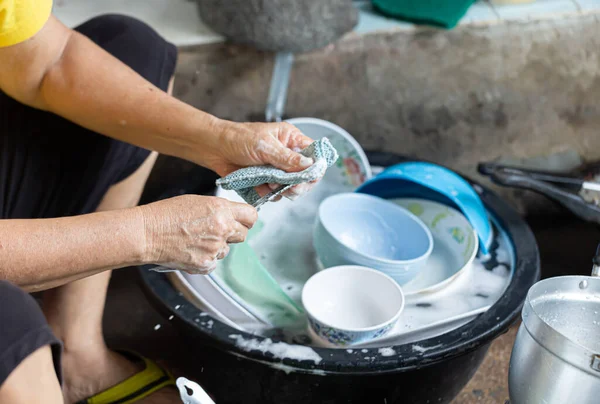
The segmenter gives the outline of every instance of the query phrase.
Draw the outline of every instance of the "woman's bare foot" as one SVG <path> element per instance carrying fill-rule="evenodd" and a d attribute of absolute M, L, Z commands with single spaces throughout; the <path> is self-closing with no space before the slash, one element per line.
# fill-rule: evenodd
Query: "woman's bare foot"
<path fill-rule="evenodd" d="M 143 369 L 143 364 L 134 363 L 118 353 L 107 349 L 97 352 L 78 353 L 65 349 L 62 359 L 65 403 L 71 404 L 90 397 L 103 391 L 117 384 L 139 372 Z M 180 401 L 178 391 L 171 386 L 158 391 L 139 402 L 146 404 L 159 404 L 176 403 Z"/>

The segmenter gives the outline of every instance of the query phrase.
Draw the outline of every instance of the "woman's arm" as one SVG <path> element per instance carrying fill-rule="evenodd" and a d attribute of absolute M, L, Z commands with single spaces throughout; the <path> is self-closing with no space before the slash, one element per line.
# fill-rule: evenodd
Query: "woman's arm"
<path fill-rule="evenodd" d="M 144 223 L 138 209 L 127 209 L 72 217 L 53 219 L 32 219 L 0 220 L 0 279 L 6 279 L 31 291 L 45 289 L 98 273 L 104 270 L 143 263 L 145 259 Z"/>
<path fill-rule="evenodd" d="M 98 133 L 165 154 L 183 158 L 213 170 L 222 176 L 244 166 L 271 164 L 286 171 L 299 171 L 309 166 L 312 162 L 293 150 L 306 148 L 312 141 L 292 125 L 285 123 L 235 123 L 219 119 L 184 103 L 166 94 L 84 36 L 66 27 L 52 16 L 39 33 L 29 40 L 13 46 L 0 49 L 0 89 L 21 102 L 34 107 L 52 112 Z M 258 192 L 265 193 L 269 190 L 264 187 Z"/>
<path fill-rule="evenodd" d="M 257 219 L 256 210 L 249 205 L 232 202 L 220 198 L 191 195 L 185 195 L 130 209 L 101 212 L 85 215 L 53 219 L 34 219 L 0 220 L 0 279 L 6 279 L 30 291 L 47 289 L 107 270 L 136 265 L 154 263 L 189 272 L 205 274 L 214 269 L 217 260 L 224 258 L 228 251 L 228 244 L 242 242 Z"/>
<path fill-rule="evenodd" d="M 68 28 L 51 16 L 48 22 L 33 38 L 16 45 L 0 49 L 0 89 L 21 102 L 36 108 L 52 112 L 98 133 L 165 154 L 172 155 L 190 160 L 205 166 L 206 157 L 214 153 L 222 136 L 233 123 L 220 120 L 171 97 L 148 82 L 127 66 L 102 49 L 86 37 Z"/>

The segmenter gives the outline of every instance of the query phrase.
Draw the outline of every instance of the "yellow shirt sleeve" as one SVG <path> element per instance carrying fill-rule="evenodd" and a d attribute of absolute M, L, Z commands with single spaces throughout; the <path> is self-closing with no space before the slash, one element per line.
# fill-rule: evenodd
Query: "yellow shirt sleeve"
<path fill-rule="evenodd" d="M 24 41 L 34 36 L 44 25 L 48 20 L 50 16 L 52 8 L 52 0 L 0 0 L 0 47 L 10 46 Z"/>

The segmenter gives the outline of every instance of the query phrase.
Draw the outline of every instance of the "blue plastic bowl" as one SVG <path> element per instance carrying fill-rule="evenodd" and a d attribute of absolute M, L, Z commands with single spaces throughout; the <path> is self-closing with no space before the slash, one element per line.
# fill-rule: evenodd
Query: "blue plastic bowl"
<path fill-rule="evenodd" d="M 423 162 L 407 162 L 391 166 L 359 187 L 356 191 L 357 193 L 373 195 L 386 199 L 401 198 L 419 198 L 432 200 L 455 208 L 461 211 L 473 226 L 480 240 L 480 248 L 483 254 L 487 254 L 493 238 L 492 228 L 485 208 L 481 200 L 470 184 L 457 174 L 443 167 L 434 164 Z"/>
<path fill-rule="evenodd" d="M 395 204 L 373 196 L 354 193 L 344 193 L 329 197 L 320 204 L 314 232 L 313 243 L 319 259 L 325 268 L 343 265 L 358 265 L 373 268 L 388 274 L 400 284 L 404 284 L 414 278 L 424 267 L 433 249 L 433 239 L 429 230 L 421 220 L 407 210 Z"/>

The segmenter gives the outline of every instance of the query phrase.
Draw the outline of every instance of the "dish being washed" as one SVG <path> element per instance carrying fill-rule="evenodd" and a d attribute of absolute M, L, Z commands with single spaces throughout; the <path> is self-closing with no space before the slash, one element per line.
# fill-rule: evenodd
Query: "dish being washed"
<path fill-rule="evenodd" d="M 330 183 L 343 184 L 345 188 L 352 190 L 361 185 L 372 176 L 371 167 L 365 154 L 362 148 L 354 138 L 349 133 L 339 126 L 324 120 L 313 118 L 294 118 L 286 121 L 292 124 L 302 131 L 305 135 L 315 140 L 327 137 L 338 153 L 339 157 L 334 166 L 328 170 L 323 181 Z"/>

